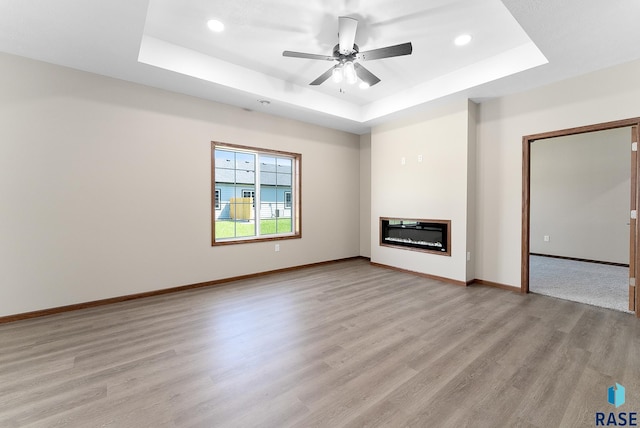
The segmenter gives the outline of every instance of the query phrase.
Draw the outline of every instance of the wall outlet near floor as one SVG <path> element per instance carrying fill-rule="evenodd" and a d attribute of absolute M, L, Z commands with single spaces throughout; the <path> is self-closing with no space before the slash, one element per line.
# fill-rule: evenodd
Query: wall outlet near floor
<path fill-rule="evenodd" d="M 471 252 L 467 252 L 466 260 L 469 261 L 471 261 Z"/>
<path fill-rule="evenodd" d="M 545 243 L 546 242 L 549 242 L 550 240 L 550 236 L 548 235 L 544 235 L 543 239 Z"/>
<path fill-rule="evenodd" d="M 275 244 L 275 252 L 279 252 L 280 250 L 280 244 Z"/>

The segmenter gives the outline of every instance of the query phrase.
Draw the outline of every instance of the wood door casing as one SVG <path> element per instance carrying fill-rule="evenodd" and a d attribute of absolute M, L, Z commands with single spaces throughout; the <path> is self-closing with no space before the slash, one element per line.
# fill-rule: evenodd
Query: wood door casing
<path fill-rule="evenodd" d="M 531 144 L 537 140 L 580 134 L 591 132 L 630 127 L 632 131 L 632 142 L 638 142 L 638 129 L 640 125 L 640 117 L 580 127 L 523 136 L 522 141 L 523 168 L 522 173 L 522 207 L 521 252 L 521 293 L 529 293 L 530 221 L 530 188 Z M 639 242 L 638 235 L 639 231 L 636 225 L 636 220 L 630 220 L 630 278 L 636 278 L 636 267 L 640 265 L 640 252 L 638 248 Z M 640 199 L 637 194 L 640 191 L 637 152 L 632 152 L 631 179 L 631 209 L 638 211 L 638 203 Z M 636 293 L 636 288 L 631 286 L 632 281 L 629 280 L 629 307 L 640 319 L 640 293 Z"/>
<path fill-rule="evenodd" d="M 638 299 L 640 296 L 637 292 L 636 283 L 637 274 L 638 241 L 637 218 L 630 218 L 630 246 L 629 273 L 629 310 L 636 312 L 636 315 L 640 317 L 640 312 L 636 310 L 640 307 Z M 631 143 L 632 147 L 631 158 L 631 180 L 630 211 L 638 210 L 638 192 L 639 188 L 638 183 L 638 153 L 637 149 L 638 141 L 638 125 L 631 127 Z M 635 144 L 635 150 L 632 149 Z"/>

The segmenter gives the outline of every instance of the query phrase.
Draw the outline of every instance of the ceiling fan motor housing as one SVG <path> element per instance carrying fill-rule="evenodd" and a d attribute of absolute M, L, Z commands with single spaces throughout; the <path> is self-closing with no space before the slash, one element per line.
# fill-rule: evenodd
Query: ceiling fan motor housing
<path fill-rule="evenodd" d="M 340 53 L 339 48 L 339 44 L 336 44 L 333 50 L 333 55 L 336 59 L 338 62 L 343 63 L 349 61 L 353 61 L 357 58 L 356 57 L 359 52 L 359 48 L 357 44 L 353 44 L 352 52 L 349 54 L 344 54 Z"/>

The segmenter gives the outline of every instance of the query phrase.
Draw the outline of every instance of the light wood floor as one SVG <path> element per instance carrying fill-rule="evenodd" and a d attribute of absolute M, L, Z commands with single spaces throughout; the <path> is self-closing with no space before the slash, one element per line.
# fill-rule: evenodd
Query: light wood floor
<path fill-rule="evenodd" d="M 0 325 L 0 427 L 79 427 L 361 427 L 365 426 L 414 427 L 497 427 L 504 426 L 547 427 L 594 426 L 595 412 L 616 411 L 607 401 L 607 388 L 617 382 L 626 387 L 627 403 L 617 411 L 640 411 L 640 322 L 632 315 L 536 295 L 524 295 L 482 286 L 460 287 L 372 266 L 366 260 L 353 260 L 203 289 Z"/>

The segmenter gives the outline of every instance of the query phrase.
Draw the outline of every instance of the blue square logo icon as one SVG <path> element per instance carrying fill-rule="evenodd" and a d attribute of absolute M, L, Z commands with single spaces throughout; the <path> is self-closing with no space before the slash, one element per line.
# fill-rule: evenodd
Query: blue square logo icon
<path fill-rule="evenodd" d="M 608 388 L 608 402 L 613 405 L 617 408 L 625 403 L 625 389 L 621 384 L 616 383 L 616 385 Z"/>

